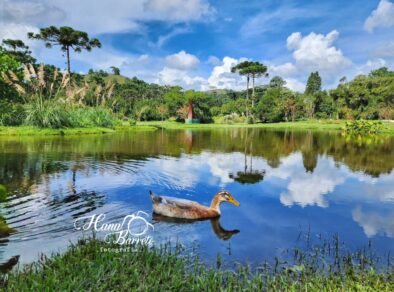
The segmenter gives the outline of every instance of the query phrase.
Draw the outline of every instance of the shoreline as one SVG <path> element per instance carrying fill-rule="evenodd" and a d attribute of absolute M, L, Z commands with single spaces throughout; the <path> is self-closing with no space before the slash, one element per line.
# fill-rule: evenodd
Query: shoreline
<path fill-rule="evenodd" d="M 222 259 L 218 254 L 216 262 L 210 265 L 204 264 L 197 255 L 185 254 L 185 249 L 181 246 L 168 243 L 163 245 L 150 247 L 142 245 L 134 245 L 121 252 L 114 252 L 114 249 L 125 248 L 117 245 L 105 243 L 96 239 L 82 239 L 77 244 L 69 246 L 66 252 L 53 254 L 50 258 L 42 256 L 38 261 L 7 273 L 5 277 L 0 277 L 0 282 L 6 290 L 15 291 L 42 290 L 113 290 L 113 286 L 120 291 L 134 290 L 139 291 L 220 291 L 264 291 L 269 290 L 290 291 L 298 291 L 302 290 L 314 291 L 357 290 L 361 288 L 373 291 L 392 291 L 394 287 L 394 267 L 387 266 L 382 272 L 377 269 L 374 262 L 369 263 L 369 258 L 363 259 L 350 254 L 345 257 L 337 256 L 337 262 L 327 263 L 330 267 L 320 268 L 321 263 L 315 263 L 315 254 L 306 252 L 293 264 L 279 267 L 265 264 L 263 268 L 253 271 L 248 264 L 240 264 L 230 270 L 222 267 Z"/>
<path fill-rule="evenodd" d="M 0 137 L 14 136 L 60 136 L 81 135 L 104 134 L 127 131 L 154 131 L 159 129 L 174 130 L 190 129 L 199 130 L 225 129 L 234 128 L 256 128 L 278 130 L 289 130 L 336 131 L 340 131 L 344 128 L 346 121 L 344 120 L 310 120 L 306 121 L 270 123 L 247 124 L 243 123 L 235 124 L 216 124 L 212 123 L 208 124 L 188 124 L 166 121 L 149 121 L 139 122 L 134 126 L 118 126 L 114 128 L 93 127 L 89 128 L 63 128 L 59 129 L 45 128 L 41 128 L 26 126 L 8 127 L 4 126 L 0 126 Z M 394 122 L 384 122 L 384 128 L 380 134 L 386 135 L 384 134 L 394 135 Z"/>

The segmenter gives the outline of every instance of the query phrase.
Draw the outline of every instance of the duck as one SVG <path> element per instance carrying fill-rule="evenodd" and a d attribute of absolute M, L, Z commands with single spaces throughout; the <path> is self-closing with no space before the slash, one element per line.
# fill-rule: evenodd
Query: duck
<path fill-rule="evenodd" d="M 236 206 L 240 206 L 240 203 L 234 199 L 234 198 L 229 192 L 225 191 L 220 191 L 213 197 L 210 207 L 202 205 L 197 202 L 189 200 L 172 197 L 162 196 L 156 195 L 150 190 L 150 196 L 153 206 L 153 212 L 159 215 L 175 218 L 188 219 L 203 219 L 216 218 L 221 216 L 220 208 L 220 204 L 224 202 L 228 202 L 233 204 Z"/>

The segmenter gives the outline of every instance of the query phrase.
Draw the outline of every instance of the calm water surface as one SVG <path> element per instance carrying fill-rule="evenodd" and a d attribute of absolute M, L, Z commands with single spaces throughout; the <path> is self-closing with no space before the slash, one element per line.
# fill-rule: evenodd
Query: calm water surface
<path fill-rule="evenodd" d="M 187 246 L 198 245 L 203 258 L 209 262 L 219 254 L 228 262 L 248 262 L 255 264 L 274 258 L 288 248 L 293 248 L 303 233 L 314 237 L 331 237 L 337 233 L 350 249 L 357 249 L 366 245 L 370 239 L 377 251 L 383 254 L 394 250 L 394 139 L 389 137 L 363 141 L 351 141 L 336 133 L 269 131 L 258 129 L 223 129 L 204 131 L 189 130 L 124 133 L 97 136 L 38 138 L 0 138 L 0 184 L 4 184 L 10 192 L 8 199 L 0 205 L 1 214 L 16 232 L 9 236 L 2 235 L 0 239 L 0 262 L 6 261 L 13 256 L 20 255 L 19 262 L 24 263 L 37 259 L 39 254 L 62 250 L 83 234 L 75 230 L 73 224 L 76 218 L 93 214 L 105 213 L 108 220 L 117 221 L 124 216 L 140 210 L 147 212 L 154 227 L 153 238 L 156 243 L 167 240 L 177 240 Z M 202 221 L 191 223 L 181 223 L 153 218 L 148 191 L 197 201 L 209 205 L 213 195 L 224 187 L 241 203 L 240 207 L 222 203 L 222 215 L 219 221 Z"/>

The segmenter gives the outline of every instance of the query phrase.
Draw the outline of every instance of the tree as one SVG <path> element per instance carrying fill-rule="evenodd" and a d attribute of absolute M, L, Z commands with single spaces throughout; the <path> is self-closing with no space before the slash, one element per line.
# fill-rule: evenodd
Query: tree
<path fill-rule="evenodd" d="M 120 75 L 120 69 L 118 67 L 112 66 L 110 68 L 112 71 L 114 75 Z"/>
<path fill-rule="evenodd" d="M 255 79 L 261 77 L 268 77 L 268 73 L 267 72 L 268 68 L 264 65 L 258 62 L 250 62 L 249 66 L 245 69 L 250 73 L 252 80 L 252 109 L 254 108 L 255 94 Z"/>
<path fill-rule="evenodd" d="M 8 76 L 8 72 L 14 72 L 21 77 L 20 71 L 21 65 L 19 61 L 12 55 L 4 50 L 4 49 L 0 47 L 0 99 L 5 100 L 11 100 L 15 101 L 21 97 L 19 95 L 12 84 L 12 78 Z M 2 110 L 0 105 L 0 111 Z"/>
<path fill-rule="evenodd" d="M 87 33 L 82 31 L 75 30 L 72 28 L 67 26 L 59 27 L 52 26 L 40 29 L 40 33 L 36 34 L 29 32 L 27 36 L 31 39 L 35 39 L 45 41 L 47 49 L 52 47 L 52 46 L 56 45 L 60 46 L 61 50 L 66 53 L 67 63 L 67 70 L 69 74 L 71 73 L 70 54 L 70 49 L 74 50 L 76 53 L 80 53 L 82 50 L 91 51 L 95 47 L 101 48 L 101 44 L 99 40 L 95 38 L 90 39 Z"/>
<path fill-rule="evenodd" d="M 248 69 L 248 67 L 253 63 L 249 61 L 245 61 L 236 65 L 231 68 L 231 72 L 234 73 L 238 72 L 240 76 L 246 76 L 247 80 L 247 87 L 246 94 L 247 104 L 249 101 L 249 85 L 251 74 L 251 73 Z M 246 109 L 246 115 L 249 116 L 248 107 Z"/>
<path fill-rule="evenodd" d="M 2 45 L 4 49 L 4 51 L 15 57 L 15 59 L 24 64 L 31 63 L 35 63 L 36 59 L 31 56 L 31 51 L 30 51 L 28 46 L 21 40 L 13 39 L 5 39 L 2 41 Z"/>
<path fill-rule="evenodd" d="M 157 107 L 157 112 L 161 115 L 161 119 L 162 121 L 164 120 L 164 116 L 168 114 L 168 109 L 166 105 L 162 104 Z"/>
<path fill-rule="evenodd" d="M 321 87 L 322 83 L 321 77 L 319 75 L 318 71 L 311 73 L 307 81 L 306 89 L 305 90 L 305 94 L 310 95 L 312 95 L 316 93 L 321 91 Z"/>
<path fill-rule="evenodd" d="M 281 77 L 277 76 L 275 76 L 270 80 L 269 87 L 274 88 L 282 88 L 286 85 L 286 81 Z"/>
<path fill-rule="evenodd" d="M 381 67 L 381 68 L 371 71 L 368 76 L 371 77 L 394 77 L 394 73 L 393 71 L 389 71 L 387 67 Z"/>

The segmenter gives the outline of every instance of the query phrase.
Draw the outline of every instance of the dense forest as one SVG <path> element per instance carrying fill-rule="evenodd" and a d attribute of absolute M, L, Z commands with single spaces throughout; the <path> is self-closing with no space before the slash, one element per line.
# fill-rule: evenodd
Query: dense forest
<path fill-rule="evenodd" d="M 318 72 L 311 72 L 304 93 L 298 93 L 287 88 L 285 80 L 279 76 L 268 76 L 269 68 L 258 62 L 246 61 L 235 66 L 232 72 L 246 77 L 248 86 L 243 91 L 223 90 L 197 91 L 184 89 L 178 86 L 165 86 L 147 83 L 135 77 L 129 78 L 122 76 L 119 68 L 114 67 L 108 68 L 108 72 L 103 70 L 96 71 L 91 69 L 85 76 L 71 71 L 70 51 L 79 52 L 83 50 L 89 51 L 101 47 L 99 40 L 90 38 L 86 33 L 67 27 L 51 27 L 42 29 L 39 34 L 29 34 L 29 38 L 44 41 L 48 48 L 58 44 L 67 57 L 67 70 L 63 71 L 50 64 L 39 64 L 23 41 L 9 39 L 3 40 L 0 51 L 0 125 L 9 126 L 28 125 L 42 127 L 90 127 L 95 126 L 112 127 L 118 124 L 127 122 L 132 124 L 136 121 L 149 120 L 172 120 L 183 121 L 187 116 L 189 103 L 193 104 L 194 116 L 202 122 L 230 123 L 243 122 L 261 122 L 265 123 L 311 119 L 354 119 L 389 120 L 394 119 L 394 73 L 385 67 L 373 71 L 366 75 L 358 75 L 352 80 L 341 79 L 337 88 L 330 90 L 322 90 L 322 80 Z M 254 87 L 255 79 L 262 76 L 270 78 L 268 84 Z M 248 88 L 251 80 L 252 88 Z"/>

